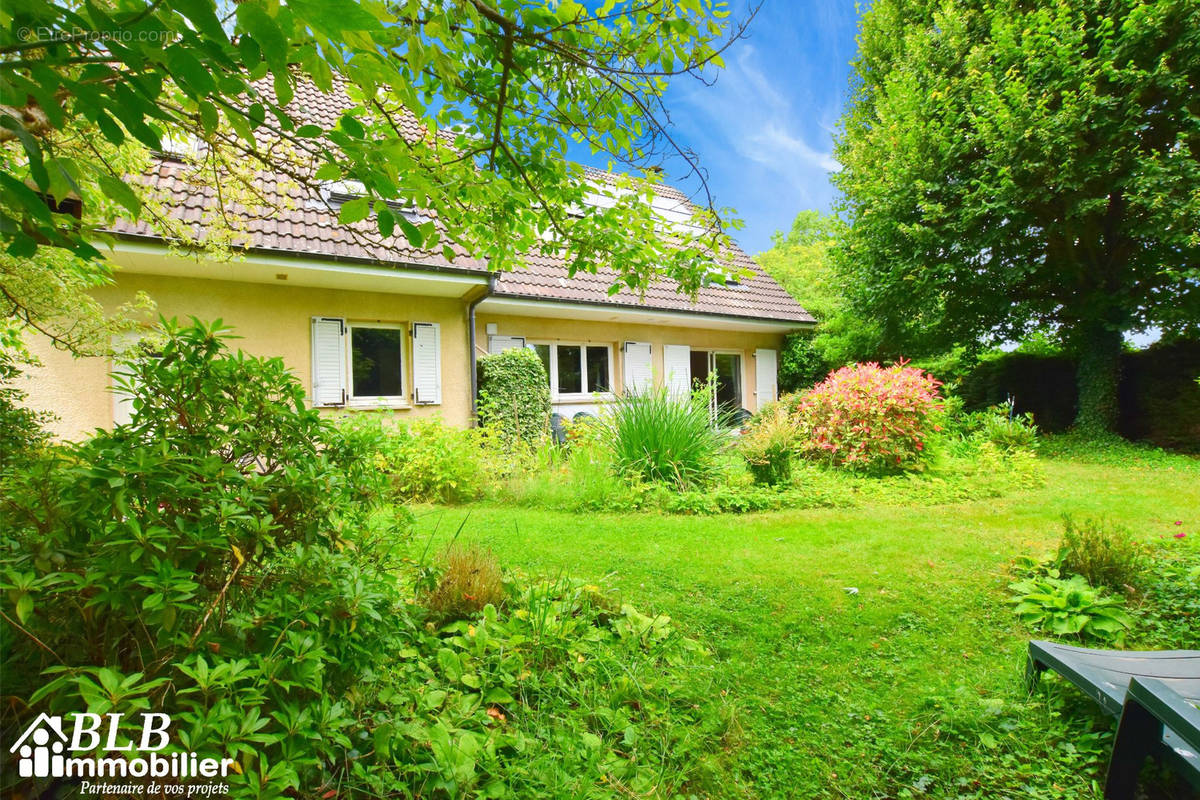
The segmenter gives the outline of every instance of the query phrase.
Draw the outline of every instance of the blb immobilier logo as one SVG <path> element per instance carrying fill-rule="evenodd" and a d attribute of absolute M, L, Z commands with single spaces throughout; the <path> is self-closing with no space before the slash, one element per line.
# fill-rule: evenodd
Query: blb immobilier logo
<path fill-rule="evenodd" d="M 183 783 L 195 779 L 225 779 L 234 764 L 234 759 L 202 757 L 193 752 L 161 753 L 170 743 L 170 717 L 163 713 L 143 713 L 137 742 L 122 735 L 122 721 L 125 715 L 120 713 L 100 714 L 81 712 L 66 716 L 39 714 L 7 750 L 15 757 L 18 777 L 29 779 L 50 778 L 85 779 L 83 789 L 101 790 L 93 781 L 117 779 L 162 779 L 182 791 Z M 212 795 L 217 785 L 205 781 L 187 787 L 186 796 Z"/>

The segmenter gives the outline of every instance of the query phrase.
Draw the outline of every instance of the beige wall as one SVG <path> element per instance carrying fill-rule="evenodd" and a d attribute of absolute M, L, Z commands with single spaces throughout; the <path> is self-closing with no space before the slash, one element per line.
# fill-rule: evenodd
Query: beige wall
<path fill-rule="evenodd" d="M 254 355 L 280 356 L 301 380 L 307 392 L 311 390 L 311 317 L 316 316 L 344 317 L 349 321 L 378 321 L 391 323 L 434 322 L 441 325 L 442 404 L 373 412 L 399 416 L 441 414 L 449 423 L 467 425 L 471 416 L 465 302 L 457 298 L 429 297 L 149 275 L 123 274 L 117 285 L 98 289 L 95 296 L 108 308 L 132 299 L 136 291 L 148 292 L 162 315 L 186 320 L 191 315 L 207 321 L 222 319 L 240 337 L 231 345 Z M 109 360 L 102 358 L 74 358 L 51 347 L 45 339 L 29 342 L 44 366 L 30 370 L 24 383 L 31 406 L 54 412 L 60 419 L 52 426 L 57 436 L 74 439 L 98 427 L 111 427 L 113 416 Z M 406 383 L 411 386 L 411 357 L 406 359 Z"/>
<path fill-rule="evenodd" d="M 157 304 L 157 313 L 185 320 L 192 315 L 207 321 L 222 319 L 240 337 L 231 345 L 254 355 L 281 357 L 300 379 L 306 391 L 311 391 L 312 316 L 345 317 L 348 321 L 398 323 L 435 322 L 441 325 L 442 404 L 352 413 L 377 413 L 400 419 L 438 414 L 454 425 L 470 424 L 470 379 L 468 363 L 467 302 L 460 297 L 435 297 L 123 272 L 116 285 L 98 289 L 95 296 L 109 309 L 131 300 L 138 291 L 146 292 Z M 496 323 L 499 335 L 522 336 L 530 340 L 606 344 L 612 346 L 614 390 L 621 392 L 623 381 L 622 344 L 628 340 L 652 344 L 652 364 L 657 382 L 663 379 L 663 344 L 687 345 L 693 349 L 724 350 L 742 354 L 743 407 L 756 411 L 754 351 L 759 348 L 780 349 L 782 334 L 619 322 L 505 315 L 480 312 L 477 316 L 477 351 L 486 354 L 488 323 Z M 113 367 L 107 358 L 75 358 L 51 347 L 44 338 L 28 342 L 43 366 L 29 369 L 21 387 L 29 393 L 29 406 L 53 412 L 58 418 L 51 428 L 61 438 L 77 438 L 95 429 L 112 426 L 114 407 L 109 371 Z M 406 356 L 406 387 L 411 387 L 411 340 L 406 337 L 410 351 Z"/>
<path fill-rule="evenodd" d="M 661 385 L 663 378 L 663 345 L 686 345 L 695 350 L 716 350 L 740 353 L 742 366 L 743 406 L 752 411 L 759 409 L 755 391 L 755 350 L 760 348 L 780 350 L 783 337 L 781 333 L 748 332 L 684 327 L 488 314 L 477 313 L 477 346 L 481 354 L 486 353 L 487 341 L 486 327 L 489 322 L 497 325 L 497 335 L 523 337 L 531 341 L 562 341 L 575 343 L 611 345 L 614 359 L 613 369 L 614 387 L 618 394 L 622 390 L 624 368 L 621 346 L 627 341 L 650 343 L 652 347 L 651 359 L 656 383 Z"/>

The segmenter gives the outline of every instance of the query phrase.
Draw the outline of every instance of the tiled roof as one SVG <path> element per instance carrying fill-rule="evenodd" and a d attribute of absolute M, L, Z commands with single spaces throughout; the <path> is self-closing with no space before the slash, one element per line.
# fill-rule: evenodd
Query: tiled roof
<path fill-rule="evenodd" d="M 349 226 L 338 224 L 337 217 L 322 198 L 312 196 L 283 176 L 262 172 L 257 175 L 255 190 L 262 196 L 259 208 L 234 205 L 226 211 L 244 236 L 237 244 L 251 249 L 285 254 L 369 261 L 396 266 L 486 272 L 488 265 L 455 245 L 456 258 L 449 261 L 439 252 L 411 248 L 400 235 L 383 242 L 371 218 Z M 498 274 L 494 286 L 496 296 L 623 306 L 810 323 L 813 318 L 741 250 L 735 247 L 730 253 L 730 265 L 749 270 L 754 274 L 737 285 L 702 287 L 694 301 L 676 291 L 674 281 L 656 279 L 641 297 L 627 288 L 614 295 L 607 294 L 617 275 L 612 269 L 570 277 L 562 260 L 542 255 L 526 256 L 527 268 Z M 188 180 L 192 167 L 169 158 L 159 161 L 145 179 L 159 189 L 170 217 L 188 227 L 191 235 L 202 238 L 217 208 L 214 190 Z M 296 96 L 289 108 L 298 116 L 331 128 L 351 102 L 343 92 L 322 93 L 309 83 L 296 86 Z M 137 236 L 155 236 L 148 223 L 118 222 L 114 233 Z M 687 204 L 687 197 L 674 188 L 662 184 L 655 189 L 660 198 Z M 403 122 L 404 134 L 419 139 L 425 132 L 415 117 Z M 585 166 L 588 179 L 608 183 L 613 175 Z M 425 218 L 437 220 L 430 212 L 420 212 Z"/>
<path fill-rule="evenodd" d="M 814 320 L 774 279 L 767 275 L 741 249 L 734 249 L 729 265 L 752 271 L 752 275 L 728 286 L 711 285 L 700 289 L 694 301 L 676 291 L 676 282 L 664 279 L 654 280 L 641 296 L 627 288 L 611 296 L 607 290 L 616 280 L 616 272 L 610 269 L 602 269 L 595 274 L 578 273 L 570 278 L 561 260 L 535 255 L 526 257 L 526 268 L 498 274 L 495 285 L 495 295 L 546 300 L 620 306 L 639 306 L 645 308 L 807 323 Z"/>
<path fill-rule="evenodd" d="M 278 175 L 258 173 L 255 189 L 262 197 L 262 207 L 256 208 L 235 204 L 225 210 L 233 223 L 235 243 L 252 250 L 377 262 L 397 266 L 435 268 L 487 272 L 486 262 L 471 257 L 463 248 L 455 246 L 456 258 L 449 262 L 440 251 L 423 250 L 411 246 L 403 236 L 394 236 L 385 242 L 380 236 L 372 218 L 350 225 L 342 225 L 324 201 Z M 192 236 L 202 239 L 218 206 L 212 186 L 200 186 L 187 179 L 194 167 L 169 159 L 158 162 L 146 180 L 158 189 L 172 219 L 185 225 Z M 155 236 L 152 226 L 144 220 L 136 223 L 120 220 L 113 228 L 115 233 L 136 236 Z M 435 219 L 431 213 L 419 212 L 428 219 Z"/>

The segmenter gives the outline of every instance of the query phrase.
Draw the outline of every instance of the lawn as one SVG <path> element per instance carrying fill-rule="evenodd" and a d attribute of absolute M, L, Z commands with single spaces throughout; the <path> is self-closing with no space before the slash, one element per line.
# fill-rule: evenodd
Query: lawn
<path fill-rule="evenodd" d="M 715 653 L 712 709 L 725 717 L 725 737 L 688 786 L 696 796 L 761 797 L 1097 797 L 1111 728 L 1076 695 L 1052 681 L 1029 701 L 1020 687 L 1027 633 L 1005 605 L 1009 563 L 1019 554 L 1044 552 L 1057 544 L 1061 513 L 1107 515 L 1148 538 L 1200 537 L 1200 469 L 1189 459 L 1117 459 L 1115 464 L 1060 457 L 1045 460 L 1045 487 L 999 499 L 939 506 L 821 509 L 736 516 L 582 515 L 489 506 L 420 509 L 417 535 L 444 542 L 466 518 L 462 535 L 492 546 L 507 566 L 534 575 L 568 574 L 597 582 L 645 610 L 669 615 Z"/>

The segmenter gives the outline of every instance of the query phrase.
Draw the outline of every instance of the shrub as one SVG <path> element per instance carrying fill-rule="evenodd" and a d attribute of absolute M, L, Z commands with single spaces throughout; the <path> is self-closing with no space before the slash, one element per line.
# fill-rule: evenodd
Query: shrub
<path fill-rule="evenodd" d="M 583 796 L 607 779 L 640 794 L 677 794 L 712 739 L 702 706 L 712 689 L 698 681 L 705 654 L 668 623 L 601 600 L 597 589 L 565 580 L 514 591 L 510 615 L 489 604 L 469 619 L 440 627 L 441 618 L 411 602 L 414 587 L 405 581 L 408 521 L 377 505 L 372 429 L 337 428 L 304 406 L 304 388 L 279 362 L 226 351 L 219 326 L 170 327 L 161 349 L 124 365 L 135 408 L 133 422 L 80 444 L 45 448 L 32 469 L 10 473 L 0 500 L 0 599 L 11 622 L 0 625 L 0 667 L 11 712 L 0 717 L 0 739 L 11 742 L 39 713 L 125 713 L 119 737 L 134 737 L 140 711 L 170 714 L 173 742 L 206 757 L 237 759 L 226 781 L 231 798 Z M 49 781 L 23 778 L 0 763 L 0 795 L 34 796 L 56 790 Z"/>
<path fill-rule="evenodd" d="M 756 483 L 775 485 L 789 482 L 792 471 L 792 461 L 797 445 L 800 430 L 797 422 L 788 412 L 787 408 L 780 404 L 773 404 L 761 412 L 752 420 L 748 430 L 738 440 L 738 451 L 745 460 Z"/>
<path fill-rule="evenodd" d="M 1073 636 L 1083 641 L 1093 640 L 1118 646 L 1123 644 L 1126 630 L 1132 627 L 1133 620 L 1124 609 L 1121 597 L 1106 596 L 1102 589 L 1094 588 L 1081 576 L 1076 575 L 1066 580 L 1048 576 L 1031 578 L 1009 585 L 1015 594 L 1011 597 L 1015 612 L 1021 620 L 1035 629 L 1059 636 Z"/>
<path fill-rule="evenodd" d="M 1146 570 L 1141 605 L 1139 609 L 1139 629 L 1149 649 L 1179 649 L 1196 648 L 1196 632 L 1200 627 L 1200 537 L 1186 536 L 1181 538 L 1171 537 L 1157 544 L 1150 556 L 1152 567 Z"/>
<path fill-rule="evenodd" d="M 373 666 L 372 647 L 399 597 L 385 548 L 361 534 L 370 508 L 363 502 L 377 495 L 372 470 L 318 413 L 305 407 L 305 390 L 279 361 L 227 352 L 220 325 L 178 327 L 170 322 L 158 353 L 135 353 L 118 378 L 133 397 L 133 421 L 80 444 L 48 448 L 34 467 L 6 485 L 0 523 L 4 553 L 3 585 L 13 602 L 22 634 L 4 640 L 6 691 L 34 701 L 31 712 L 166 710 L 197 752 L 235 755 L 260 778 L 268 771 L 285 785 L 319 785 L 319 771 L 344 757 L 344 729 L 353 722 L 352 708 L 329 701 L 329 693 L 359 682 Z M 272 723 L 242 727 L 242 719 L 267 720 L 291 706 L 321 709 L 294 729 Z M 354 533 L 360 555 L 333 546 Z M 40 672 L 53 665 L 53 677 L 36 697 L 32 691 L 49 679 Z M 120 685 L 119 696 L 100 688 Z"/>
<path fill-rule="evenodd" d="M 478 362 L 478 417 L 481 425 L 493 430 L 502 444 L 509 449 L 539 446 L 548 436 L 551 411 L 549 379 L 544 366 L 534 351 L 526 348 L 513 348 L 500 353 L 481 357 Z"/>
<path fill-rule="evenodd" d="M 1145 549 L 1124 526 L 1105 519 L 1086 518 L 1078 523 L 1069 515 L 1063 515 L 1064 533 L 1057 553 L 1056 564 L 1063 575 L 1081 575 L 1090 584 L 1120 590 L 1137 586 L 1145 565 Z"/>
<path fill-rule="evenodd" d="M 963 410 L 963 401 L 956 396 L 947 396 L 943 402 L 944 408 L 942 416 L 943 432 L 942 438 L 948 445 L 948 451 L 957 456 L 968 458 L 975 457 L 983 445 L 990 445 L 1007 455 L 1036 452 L 1039 442 L 1039 431 L 1030 414 L 1014 414 L 1011 403 L 1000 404 L 981 411 L 969 412 Z"/>
<path fill-rule="evenodd" d="M 716 470 L 718 456 L 729 435 L 713 423 L 710 410 L 711 388 L 701 389 L 682 399 L 673 398 L 665 387 L 651 387 L 640 393 L 631 392 L 609 404 L 601 420 L 601 440 L 611 454 L 616 468 L 627 476 L 650 482 L 666 482 L 681 488 L 704 484 Z"/>
<path fill-rule="evenodd" d="M 1006 452 L 1035 450 L 1037 445 L 1038 430 L 1030 414 L 1015 414 L 1011 403 L 990 408 L 981 414 L 980 436 Z"/>
<path fill-rule="evenodd" d="M 425 600 L 427 607 L 441 617 L 451 619 L 462 619 L 481 612 L 488 604 L 500 608 L 505 597 L 504 577 L 498 560 L 493 552 L 477 545 L 462 544 L 455 542 L 448 547 L 443 555 L 444 568 L 435 588 L 428 595 Z"/>
<path fill-rule="evenodd" d="M 593 440 L 599 433 L 600 425 L 591 422 L 571 425 L 570 448 L 556 448 L 557 453 L 545 470 L 516 475 L 507 480 L 504 491 L 507 498 L 515 504 L 528 507 L 538 507 L 576 513 L 590 511 L 626 512 L 643 508 L 650 499 L 650 486 L 619 473 L 614 463 L 612 453 L 603 443 Z"/>
<path fill-rule="evenodd" d="M 886 368 L 874 363 L 857 364 L 839 369 L 810 391 L 787 401 L 799 421 L 804 439 L 800 446 L 801 453 L 812 459 L 863 471 L 874 472 L 911 468 L 920 465 L 929 437 L 938 427 L 933 418 L 940 408 L 939 382 L 927 373 L 906 366 L 902 362 Z"/>
<path fill-rule="evenodd" d="M 813 333 L 794 333 L 786 335 L 779 355 L 778 378 L 780 393 L 793 392 L 810 388 L 827 375 L 830 366 L 821 353 L 815 346 Z"/>
<path fill-rule="evenodd" d="M 369 438 L 373 440 L 376 454 L 373 463 L 387 476 L 391 498 L 398 503 L 427 502 L 458 503 L 476 499 L 483 494 L 492 473 L 493 459 L 485 446 L 485 438 L 478 429 L 461 429 L 446 425 L 439 417 L 416 419 L 393 425 L 385 424 L 379 419 L 354 417 L 343 423 L 344 427 L 355 429 L 361 434 L 364 428 L 374 429 Z"/>
<path fill-rule="evenodd" d="M 11 384 L 22 374 L 19 365 L 23 359 L 15 352 L 0 345 L 0 472 L 15 466 L 48 441 L 42 427 L 52 417 L 48 413 L 31 411 L 21 405 L 27 394 Z"/>

